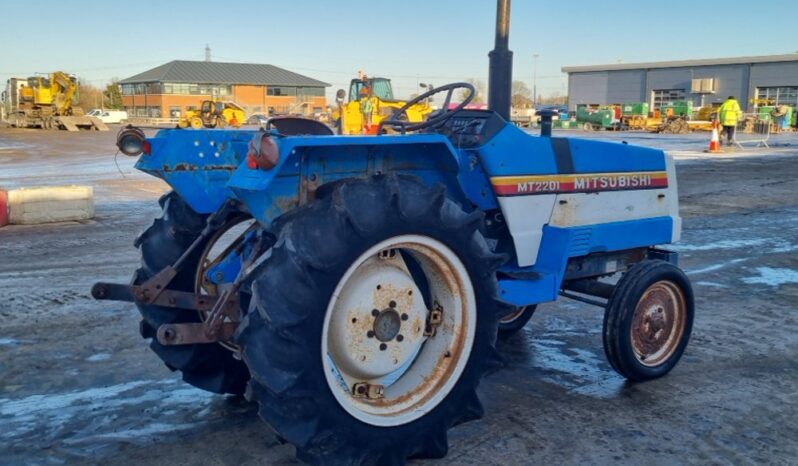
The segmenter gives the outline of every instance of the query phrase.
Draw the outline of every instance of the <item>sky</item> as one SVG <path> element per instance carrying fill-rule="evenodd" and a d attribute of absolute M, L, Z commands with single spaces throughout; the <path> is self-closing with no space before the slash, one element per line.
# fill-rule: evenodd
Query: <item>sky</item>
<path fill-rule="evenodd" d="M 172 60 L 204 60 L 206 43 L 210 46 L 213 62 L 269 63 L 330 83 L 328 97 L 363 70 L 370 75 L 392 78 L 397 96 L 406 97 L 419 91 L 418 83 L 442 84 L 469 79 L 487 81 L 488 53 L 493 47 L 496 9 L 495 0 L 403 0 L 399 1 L 249 0 L 235 1 L 177 0 L 99 1 L 3 0 L 0 6 L 0 80 L 59 70 L 78 75 L 83 81 L 100 87 L 115 78 L 123 79 Z M 567 79 L 560 69 L 564 66 L 778 54 L 798 52 L 798 0 L 777 0 L 755 3 L 736 0 L 709 2 L 672 0 L 668 2 L 571 0 L 561 1 L 513 0 L 509 47 L 514 53 L 513 79 L 525 81 L 531 89 L 537 53 L 537 90 L 544 96 L 567 93 Z"/>

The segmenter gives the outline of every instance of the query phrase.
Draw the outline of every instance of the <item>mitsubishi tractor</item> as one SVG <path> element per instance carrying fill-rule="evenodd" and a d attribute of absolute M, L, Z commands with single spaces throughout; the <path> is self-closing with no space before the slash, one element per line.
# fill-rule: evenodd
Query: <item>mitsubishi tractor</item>
<path fill-rule="evenodd" d="M 495 342 L 520 330 L 541 303 L 554 302 L 561 295 L 603 308 L 603 347 L 611 367 L 633 383 L 666 376 L 680 360 L 690 337 L 695 305 L 689 280 L 677 265 L 677 254 L 662 247 L 679 239 L 681 227 L 674 162 L 663 151 L 624 144 L 552 136 L 545 114 L 542 135 L 532 135 L 509 122 L 510 54 L 507 47 L 508 1 L 500 0 L 496 51 L 491 53 L 491 110 L 466 110 L 476 91 L 469 83 L 454 83 L 424 92 L 381 123 L 377 136 L 338 136 L 320 122 L 290 117 L 271 119 L 262 130 L 161 130 L 151 138 L 130 126 L 117 137 L 121 152 L 138 157 L 136 168 L 165 181 L 172 189 L 159 200 L 164 213 L 134 240 L 143 259 L 130 284 L 96 283 L 91 292 L 96 299 L 134 302 L 142 316 L 139 331 L 159 358 L 189 384 L 214 393 L 242 394 L 259 405 L 259 414 L 283 440 L 295 445 L 298 458 L 311 464 L 402 464 L 410 457 L 443 458 L 448 450 L 447 431 L 454 425 L 481 417 L 483 410 L 476 390 L 482 376 L 501 365 Z M 435 95 L 446 103 L 423 122 L 409 122 L 400 112 Z M 468 96 L 453 106 L 454 96 Z"/>

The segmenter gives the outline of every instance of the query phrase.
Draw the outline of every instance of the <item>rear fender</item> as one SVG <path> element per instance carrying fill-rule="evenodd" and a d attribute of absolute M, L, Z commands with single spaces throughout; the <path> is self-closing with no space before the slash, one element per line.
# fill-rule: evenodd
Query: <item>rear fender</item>
<path fill-rule="evenodd" d="M 442 183 L 451 197 L 466 205 L 469 198 L 461 185 L 462 173 L 470 168 L 468 156 L 455 150 L 447 138 L 437 134 L 420 134 L 400 136 L 301 136 L 277 138 L 280 156 L 278 164 L 270 170 L 250 168 L 245 163 L 238 167 L 227 186 L 261 224 L 268 225 L 282 214 L 314 200 L 319 186 L 346 178 L 363 177 L 391 173 L 398 173 L 416 176 L 431 185 Z M 485 178 L 485 186 L 490 186 Z"/>
<path fill-rule="evenodd" d="M 216 211 L 226 199 L 234 197 L 234 193 L 226 186 L 231 176 L 246 158 L 249 141 L 260 132 L 255 130 L 251 131 L 231 130 L 200 130 L 171 129 L 159 131 L 153 138 L 148 138 L 151 148 L 151 154 L 141 154 L 135 168 L 166 181 L 197 213 L 210 213 Z"/>

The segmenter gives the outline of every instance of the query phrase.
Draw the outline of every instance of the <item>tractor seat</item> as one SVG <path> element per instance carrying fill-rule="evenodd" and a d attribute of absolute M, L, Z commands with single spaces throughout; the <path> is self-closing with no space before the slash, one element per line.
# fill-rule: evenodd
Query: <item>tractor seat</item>
<path fill-rule="evenodd" d="M 299 135 L 334 135 L 333 129 L 318 121 L 300 117 L 287 116 L 275 117 L 269 119 L 266 126 L 267 131 L 272 127 L 276 128 L 280 134 L 288 136 Z"/>

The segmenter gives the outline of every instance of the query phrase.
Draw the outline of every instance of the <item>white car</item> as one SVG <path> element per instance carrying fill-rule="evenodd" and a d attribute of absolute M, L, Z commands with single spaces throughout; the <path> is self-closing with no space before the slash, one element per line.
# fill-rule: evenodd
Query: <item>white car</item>
<path fill-rule="evenodd" d="M 126 111 L 114 110 L 109 110 L 93 109 L 86 113 L 87 116 L 91 116 L 96 117 L 106 124 L 121 123 L 125 122 L 128 118 L 128 115 Z"/>

